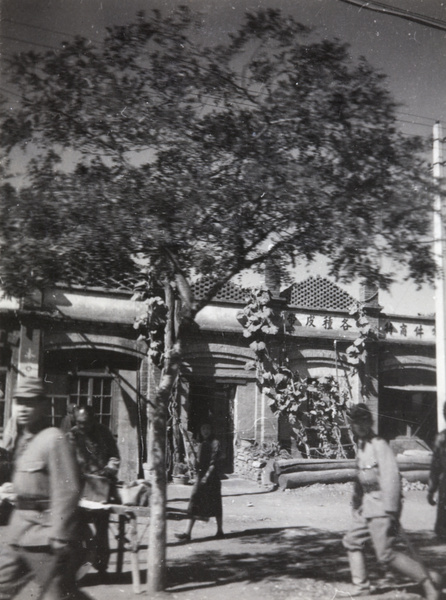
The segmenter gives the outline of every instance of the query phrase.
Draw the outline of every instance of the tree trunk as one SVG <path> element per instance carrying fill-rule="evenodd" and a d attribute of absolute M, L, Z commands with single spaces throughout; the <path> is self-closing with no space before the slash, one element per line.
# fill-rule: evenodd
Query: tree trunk
<path fill-rule="evenodd" d="M 153 593 L 164 589 L 165 585 L 166 535 L 166 485 L 165 462 L 165 442 L 166 412 L 163 398 L 157 393 L 156 406 L 151 412 L 152 441 L 151 454 L 151 478 L 152 490 L 150 502 L 150 523 L 148 541 L 147 578 L 148 591 Z"/>
<path fill-rule="evenodd" d="M 148 594 L 164 590 L 166 582 L 165 578 L 166 570 L 166 503 L 167 499 L 166 462 L 165 452 L 166 444 L 166 432 L 167 410 L 170 395 L 177 376 L 179 365 L 179 361 L 170 359 L 169 364 L 163 373 L 156 396 L 155 406 L 151 412 L 153 435 L 151 452 L 152 484 L 152 489 L 150 505 L 150 523 L 148 541 L 147 579 Z"/>
<path fill-rule="evenodd" d="M 166 514 L 167 492 L 166 463 L 166 450 L 167 436 L 166 428 L 169 402 L 174 385 L 178 375 L 180 362 L 180 345 L 179 340 L 174 344 L 174 300 L 171 286 L 166 282 L 165 289 L 165 299 L 168 310 L 167 323 L 165 329 L 164 351 L 165 355 L 164 365 L 156 395 L 155 402 L 150 409 L 151 445 L 148 449 L 151 454 L 151 476 L 152 490 L 150 504 L 150 522 L 148 538 L 147 571 L 147 585 L 149 594 L 164 590 L 166 583 Z"/>
<path fill-rule="evenodd" d="M 168 308 L 167 322 L 165 327 L 164 344 L 164 363 L 154 405 L 150 409 L 152 435 L 151 436 L 151 448 L 147 448 L 151 455 L 151 477 L 152 489 L 150 505 L 150 522 L 148 538 L 147 569 L 147 590 L 149 595 L 165 589 L 166 581 L 166 514 L 167 492 L 166 463 L 166 443 L 167 439 L 166 430 L 168 407 L 174 386 L 179 374 L 181 362 L 182 341 L 187 335 L 195 315 L 191 305 L 191 295 L 190 288 L 183 276 L 177 275 L 177 282 L 182 302 L 182 311 L 178 311 L 170 282 L 166 281 L 164 286 L 165 302 Z"/>

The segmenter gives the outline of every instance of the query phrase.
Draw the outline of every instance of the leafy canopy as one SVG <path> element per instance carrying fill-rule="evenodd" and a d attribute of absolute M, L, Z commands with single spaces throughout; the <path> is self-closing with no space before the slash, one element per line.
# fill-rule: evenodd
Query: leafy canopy
<path fill-rule="evenodd" d="M 10 60 L 9 78 L 22 98 L 19 107 L 3 116 L 0 142 L 6 151 L 30 148 L 24 186 L 3 185 L 0 274 L 5 291 L 16 294 L 57 281 L 92 283 L 108 277 L 119 278 L 135 270 L 134 256 L 144 257 L 151 273 L 171 279 L 174 273 L 208 275 L 219 285 L 243 269 L 261 266 L 269 253 L 287 265 L 321 255 L 328 257 L 332 276 L 348 281 L 360 277 L 387 286 L 391 275 L 381 272 L 381 258 L 387 256 L 398 259 L 417 282 L 432 278 L 435 266 L 425 239 L 430 230 L 431 182 L 422 154 L 421 139 L 402 136 L 395 127 L 395 103 L 385 88 L 384 77 L 363 60 L 351 61 L 348 47 L 337 41 L 316 41 L 302 25 L 274 10 L 247 13 L 241 27 L 221 45 L 202 46 L 197 15 L 183 7 L 167 18 L 155 10 L 148 19 L 141 14 L 133 24 L 111 27 L 101 44 L 79 37 L 64 43 L 58 51 L 23 53 Z"/>

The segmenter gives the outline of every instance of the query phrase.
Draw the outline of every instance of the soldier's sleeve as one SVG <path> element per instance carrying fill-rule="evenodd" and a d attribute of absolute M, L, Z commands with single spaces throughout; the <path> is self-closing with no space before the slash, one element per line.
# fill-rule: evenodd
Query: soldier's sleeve
<path fill-rule="evenodd" d="M 78 467 L 75 459 L 74 450 L 62 432 L 51 427 L 48 443 L 48 464 L 50 487 L 50 497 L 52 516 L 52 531 L 50 536 L 52 539 L 69 541 L 76 537 L 77 511 L 81 490 Z"/>
<path fill-rule="evenodd" d="M 433 495 L 438 488 L 441 474 L 442 474 L 441 453 L 446 440 L 445 441 L 446 436 L 442 431 L 436 438 L 434 446 L 430 469 L 429 481 L 428 485 L 429 493 Z"/>
<path fill-rule="evenodd" d="M 353 489 L 353 493 L 351 503 L 353 510 L 358 510 L 361 508 L 364 494 L 363 489 L 361 484 L 357 478 L 355 478 L 354 483 Z"/>
<path fill-rule="evenodd" d="M 388 443 L 384 440 L 376 437 L 373 441 L 373 446 L 376 460 L 378 464 L 379 474 L 379 478 L 381 493 L 384 509 L 388 513 L 399 513 L 401 506 L 401 482 L 399 470 L 396 458 Z"/>

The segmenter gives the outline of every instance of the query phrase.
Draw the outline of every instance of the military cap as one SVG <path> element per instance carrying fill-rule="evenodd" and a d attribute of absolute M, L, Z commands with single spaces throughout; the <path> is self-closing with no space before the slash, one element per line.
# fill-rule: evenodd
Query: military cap
<path fill-rule="evenodd" d="M 42 379 L 35 377 L 23 377 L 19 382 L 14 393 L 14 398 L 33 398 L 38 399 L 44 397 L 45 393 Z"/>

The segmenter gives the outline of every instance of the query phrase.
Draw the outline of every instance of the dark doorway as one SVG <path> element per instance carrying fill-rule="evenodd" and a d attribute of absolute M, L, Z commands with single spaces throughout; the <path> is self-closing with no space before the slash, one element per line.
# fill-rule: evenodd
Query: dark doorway
<path fill-rule="evenodd" d="M 435 373 L 427 370 L 410 368 L 400 368 L 385 374 L 380 388 L 379 407 L 379 434 L 387 439 L 393 439 L 399 436 L 416 436 L 432 447 L 437 431 L 437 406 Z"/>
<path fill-rule="evenodd" d="M 236 386 L 227 384 L 191 383 L 189 391 L 189 406 L 188 429 L 193 432 L 195 438 L 198 434 L 201 424 L 205 422 L 211 422 L 213 426 L 216 438 L 220 441 L 222 449 L 223 459 L 223 471 L 226 473 L 232 473 L 234 456 L 233 443 L 234 421 L 233 417 L 234 413 L 234 401 Z"/>

